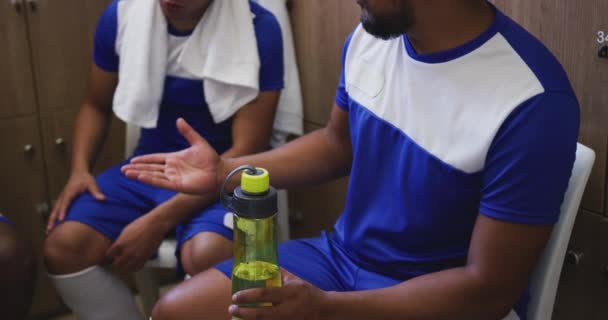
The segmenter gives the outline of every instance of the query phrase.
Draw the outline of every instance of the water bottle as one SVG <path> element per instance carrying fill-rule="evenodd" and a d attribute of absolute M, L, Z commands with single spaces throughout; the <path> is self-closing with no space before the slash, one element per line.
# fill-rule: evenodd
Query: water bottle
<path fill-rule="evenodd" d="M 233 231 L 234 261 L 232 275 L 232 293 L 247 289 L 255 288 L 278 287 L 282 285 L 281 273 L 278 265 L 277 248 L 277 192 L 269 183 L 269 174 L 267 170 L 250 166 L 242 166 L 229 173 L 222 187 L 221 197 L 223 205 L 229 210 L 233 212 Z M 242 170 L 241 183 L 234 191 L 232 196 L 223 191 L 227 182 L 234 175 Z M 270 304 L 263 304 L 247 305 L 247 307 L 262 307 Z"/>

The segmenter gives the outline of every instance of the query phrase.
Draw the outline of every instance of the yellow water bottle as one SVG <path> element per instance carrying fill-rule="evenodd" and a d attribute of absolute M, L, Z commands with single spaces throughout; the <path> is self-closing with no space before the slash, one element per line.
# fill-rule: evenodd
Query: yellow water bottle
<path fill-rule="evenodd" d="M 282 283 L 278 262 L 277 249 L 277 191 L 270 184 L 269 174 L 267 170 L 250 166 L 241 166 L 230 173 L 222 187 L 222 202 L 225 207 L 233 212 L 234 218 L 233 228 L 234 262 L 232 274 L 232 293 L 251 288 L 280 287 Z M 229 195 L 223 192 L 226 183 L 232 176 L 242 170 L 241 185 L 234 190 L 233 195 Z M 260 307 L 267 306 L 267 304 L 257 304 L 249 307 Z"/>

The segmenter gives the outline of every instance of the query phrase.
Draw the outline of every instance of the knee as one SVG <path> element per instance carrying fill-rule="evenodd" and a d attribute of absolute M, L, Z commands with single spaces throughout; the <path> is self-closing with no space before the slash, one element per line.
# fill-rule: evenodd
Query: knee
<path fill-rule="evenodd" d="M 184 244 L 181 253 L 181 261 L 185 272 L 190 275 L 193 276 L 205 271 L 219 263 L 231 257 L 233 252 L 232 242 L 218 235 L 210 233 L 202 233 Z"/>
<path fill-rule="evenodd" d="M 190 252 L 188 253 L 182 253 L 181 257 L 182 265 L 184 272 L 188 275 L 193 276 L 202 272 L 206 270 L 213 265 L 208 261 L 206 255 L 202 254 L 197 255 Z"/>
<path fill-rule="evenodd" d="M 51 274 L 67 274 L 77 272 L 87 267 L 97 264 L 92 262 L 87 264 L 87 258 L 86 249 L 83 239 L 82 231 L 74 230 L 68 225 L 64 224 L 59 226 L 49 234 L 44 244 L 44 259 L 46 267 Z"/>
<path fill-rule="evenodd" d="M 181 305 L 178 299 L 170 292 L 162 297 L 157 303 L 154 307 L 151 316 L 152 319 L 157 320 L 174 319 L 178 319 L 177 315 L 180 315 Z"/>

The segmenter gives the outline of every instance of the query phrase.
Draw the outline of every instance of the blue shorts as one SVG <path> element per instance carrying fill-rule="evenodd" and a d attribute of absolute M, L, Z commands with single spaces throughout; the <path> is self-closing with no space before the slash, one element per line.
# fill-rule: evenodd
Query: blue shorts
<path fill-rule="evenodd" d="M 282 268 L 307 281 L 325 291 L 338 291 L 343 292 L 376 289 L 394 286 L 409 279 L 407 278 L 396 278 L 366 270 L 360 267 L 347 255 L 345 250 L 335 239 L 333 234 L 322 233 L 320 237 L 316 238 L 292 240 L 279 245 L 279 264 Z M 215 267 L 230 278 L 232 272 L 233 260 L 228 260 Z"/>
<path fill-rule="evenodd" d="M 89 192 L 81 195 L 73 202 L 67 214 L 65 221 L 73 221 L 88 225 L 113 241 L 117 239 L 124 228 L 162 203 L 175 196 L 175 192 L 154 187 L 128 178 L 121 173 L 120 167 L 128 162 L 126 161 L 101 173 L 97 178 L 97 183 L 102 192 L 106 196 L 106 200 L 102 202 L 95 200 Z M 232 240 L 233 234 L 231 227 L 224 225 L 225 215 L 232 215 L 218 202 L 206 208 L 175 229 L 178 251 L 184 243 L 199 233 L 204 232 L 213 232 Z"/>
<path fill-rule="evenodd" d="M 302 239 L 289 241 L 279 246 L 279 263 L 280 267 L 309 282 L 321 290 L 343 292 L 369 290 L 391 287 L 423 274 L 418 273 L 407 276 L 397 277 L 370 271 L 361 267 L 347 255 L 346 251 L 333 234 L 322 233 L 319 238 Z M 518 302 L 514 309 L 522 320 L 527 319 L 527 310 L 530 297 L 527 289 Z M 215 268 L 231 279 L 233 260 L 231 259 L 218 264 Z M 396 270 L 386 270 L 390 274 Z"/>

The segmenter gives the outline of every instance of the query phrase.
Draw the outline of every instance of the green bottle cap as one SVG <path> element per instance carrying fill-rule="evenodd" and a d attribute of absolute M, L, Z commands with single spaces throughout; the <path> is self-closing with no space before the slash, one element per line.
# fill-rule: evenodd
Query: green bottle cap
<path fill-rule="evenodd" d="M 263 194 L 268 192 L 270 187 L 269 174 L 267 170 L 262 168 L 257 168 L 256 172 L 254 173 L 249 170 L 245 170 L 242 174 L 241 179 L 241 187 L 244 192 L 252 195 Z"/>

